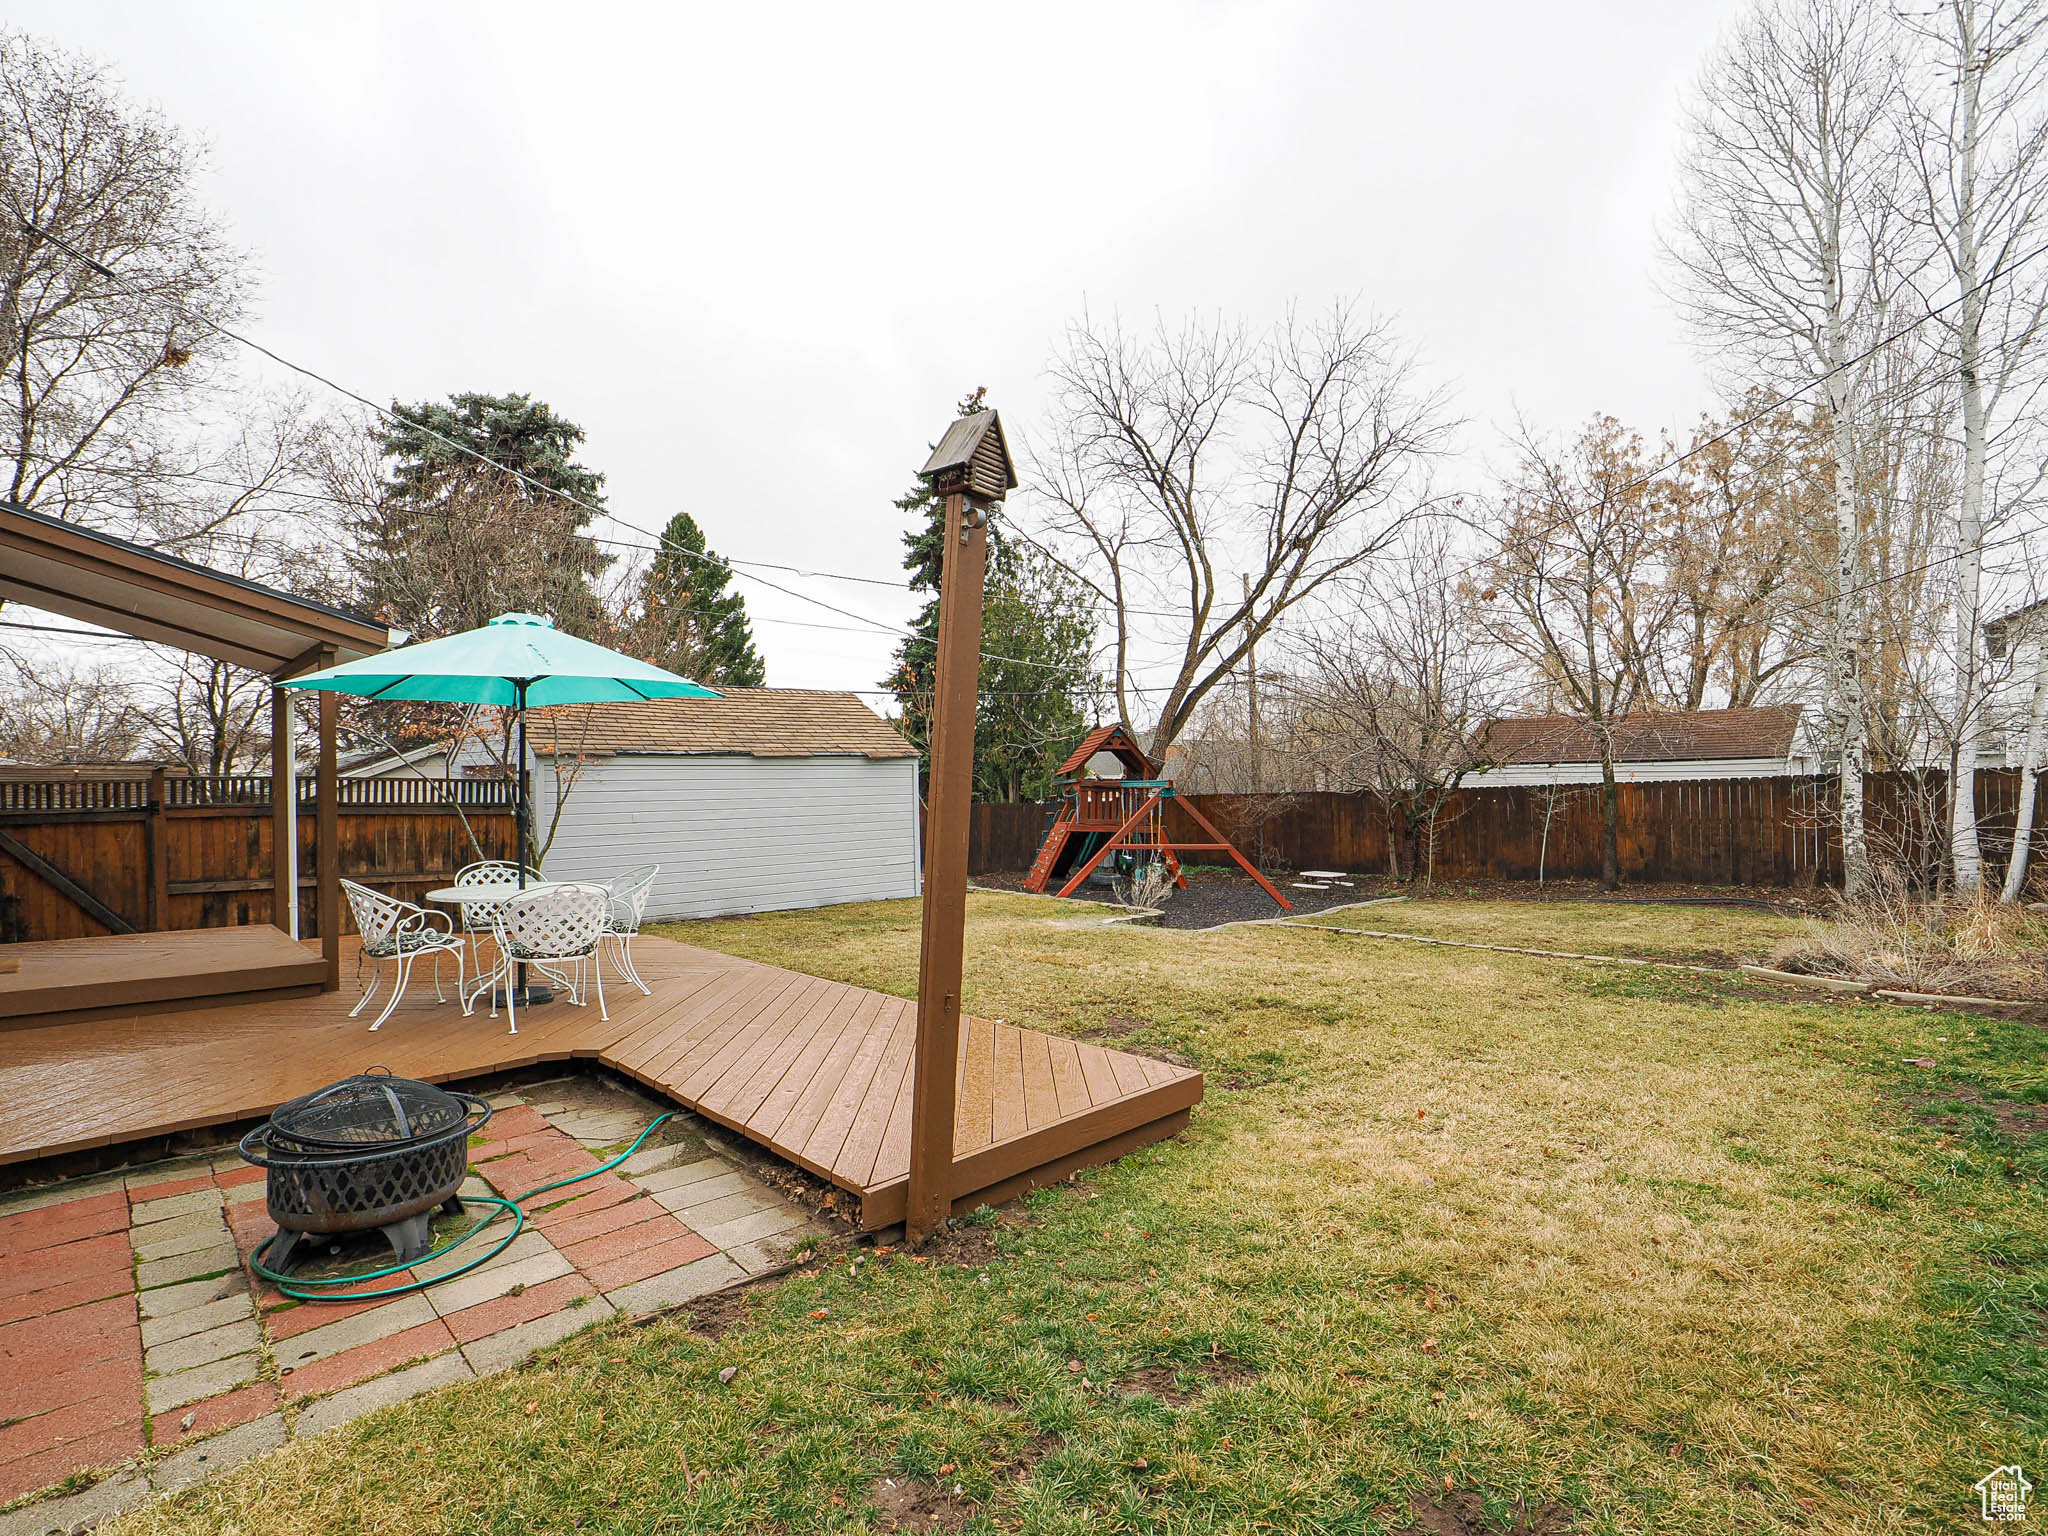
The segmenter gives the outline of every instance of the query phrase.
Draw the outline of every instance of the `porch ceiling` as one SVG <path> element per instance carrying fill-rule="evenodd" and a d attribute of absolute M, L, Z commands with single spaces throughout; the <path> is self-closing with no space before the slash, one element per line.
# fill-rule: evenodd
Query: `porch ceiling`
<path fill-rule="evenodd" d="M 334 661 L 349 661 L 384 650 L 393 642 L 388 628 L 368 618 L 189 562 L 122 539 L 77 527 L 9 503 L 0 503 L 0 597 L 277 677 L 319 666 L 322 650 L 332 650 Z"/>

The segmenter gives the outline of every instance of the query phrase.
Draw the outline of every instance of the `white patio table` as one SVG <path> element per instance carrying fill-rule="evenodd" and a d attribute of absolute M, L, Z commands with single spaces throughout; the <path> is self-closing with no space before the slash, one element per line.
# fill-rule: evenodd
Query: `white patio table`
<path fill-rule="evenodd" d="M 530 881 L 524 887 L 515 880 L 508 880 L 438 888 L 427 892 L 424 900 L 438 904 L 464 906 L 474 905 L 491 906 L 501 904 L 545 881 Z M 469 983 L 468 996 L 480 995 L 485 986 L 495 984 L 496 972 L 486 972 Z M 609 881 L 589 881 L 585 883 L 602 885 L 609 889 Z"/>

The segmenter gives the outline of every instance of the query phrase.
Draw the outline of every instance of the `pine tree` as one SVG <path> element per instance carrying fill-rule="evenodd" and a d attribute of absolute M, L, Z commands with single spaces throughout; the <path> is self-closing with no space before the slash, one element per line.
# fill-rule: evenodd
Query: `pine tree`
<path fill-rule="evenodd" d="M 425 639 L 479 626 L 505 610 L 545 613 L 568 632 L 593 636 L 604 622 L 595 582 L 612 560 L 586 531 L 602 499 L 603 477 L 572 458 L 583 430 L 529 396 L 466 393 L 438 402 L 392 406 L 397 423 L 379 432 L 375 443 L 391 467 L 374 503 L 355 515 L 353 564 L 359 599 L 389 621 Z"/>
<path fill-rule="evenodd" d="M 1052 771 L 1084 734 L 1100 687 L 1091 662 L 1094 627 L 1088 596 L 1070 577 L 1035 552 L 1018 550 L 994 519 L 989 525 L 975 754 L 975 795 L 982 800 L 1007 801 L 1042 797 L 1050 791 Z M 944 538 L 945 504 L 921 478 L 894 506 L 914 523 L 902 536 L 911 589 L 929 595 L 896 653 L 896 667 L 885 683 L 897 697 L 903 734 L 919 749 L 929 772 Z M 960 402 L 962 417 L 982 408 L 980 390 Z"/>
<path fill-rule="evenodd" d="M 755 687 L 765 684 L 765 666 L 757 651 L 741 594 L 728 590 L 732 571 L 708 550 L 704 533 L 689 513 L 678 512 L 663 530 L 661 551 L 654 559 L 641 584 L 636 640 L 647 659 L 710 686 Z"/>

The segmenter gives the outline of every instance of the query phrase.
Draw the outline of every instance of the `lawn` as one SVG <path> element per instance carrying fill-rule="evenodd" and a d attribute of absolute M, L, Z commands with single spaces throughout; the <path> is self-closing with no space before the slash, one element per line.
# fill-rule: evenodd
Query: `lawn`
<path fill-rule="evenodd" d="M 1973 1481 L 2002 1462 L 2038 1469 L 2048 1451 L 2048 1224 L 2044 1119 L 2010 1101 L 2042 1101 L 2048 1036 L 2028 1025 L 1854 1003 L 1760 1000 L 1718 976 L 1605 967 L 1256 926 L 1211 934 L 1059 926 L 1041 901 L 977 896 L 972 904 L 966 1005 L 979 1013 L 1193 1058 L 1209 1072 L 1209 1096 L 1185 1136 L 1029 1200 L 1022 1215 L 973 1230 L 991 1252 L 954 1263 L 846 1257 L 752 1300 L 746 1318 L 714 1341 L 673 1323 L 594 1330 L 518 1374 L 416 1399 L 101 1529 L 122 1532 L 798 1532 L 873 1529 L 894 1477 L 973 1531 L 1400 1532 L 1447 1495 L 1505 1526 L 1516 1505 L 1580 1533 L 1978 1529 Z M 687 940 L 905 994 L 914 989 L 918 910 L 906 902 L 699 924 L 673 931 Z M 1654 953 L 1750 948 L 1753 914 L 1687 909 L 1631 916 Z"/>
<path fill-rule="evenodd" d="M 1306 922 L 1367 928 L 1461 941 L 1606 955 L 1630 955 L 1713 963 L 1767 958 L 1779 945 L 1802 936 L 1810 920 L 1755 908 L 1696 905 L 1639 905 L 1622 902 L 1522 902 L 1425 899 L 1376 904 L 1301 919 Z"/>

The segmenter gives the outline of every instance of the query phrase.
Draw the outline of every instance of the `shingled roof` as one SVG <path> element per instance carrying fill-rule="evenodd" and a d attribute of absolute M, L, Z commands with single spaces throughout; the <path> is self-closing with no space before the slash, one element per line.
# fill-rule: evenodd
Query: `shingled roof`
<path fill-rule="evenodd" d="M 654 700 L 643 703 L 572 706 L 532 711 L 529 738 L 536 755 L 570 754 L 600 756 L 627 754 L 731 754 L 765 757 L 856 755 L 874 759 L 915 758 L 918 751 L 852 693 L 780 688 L 724 688 L 719 698 Z"/>
<path fill-rule="evenodd" d="M 1615 727 L 1615 761 L 1625 763 L 1749 759 L 1783 760 L 1791 756 L 1802 710 L 1797 706 L 1761 706 L 1707 711 L 1675 711 L 1635 716 Z M 1482 741 L 1489 756 L 1499 765 L 1600 762 L 1599 738 L 1593 728 L 1573 716 L 1552 716 L 1495 719 L 1482 727 Z"/>

